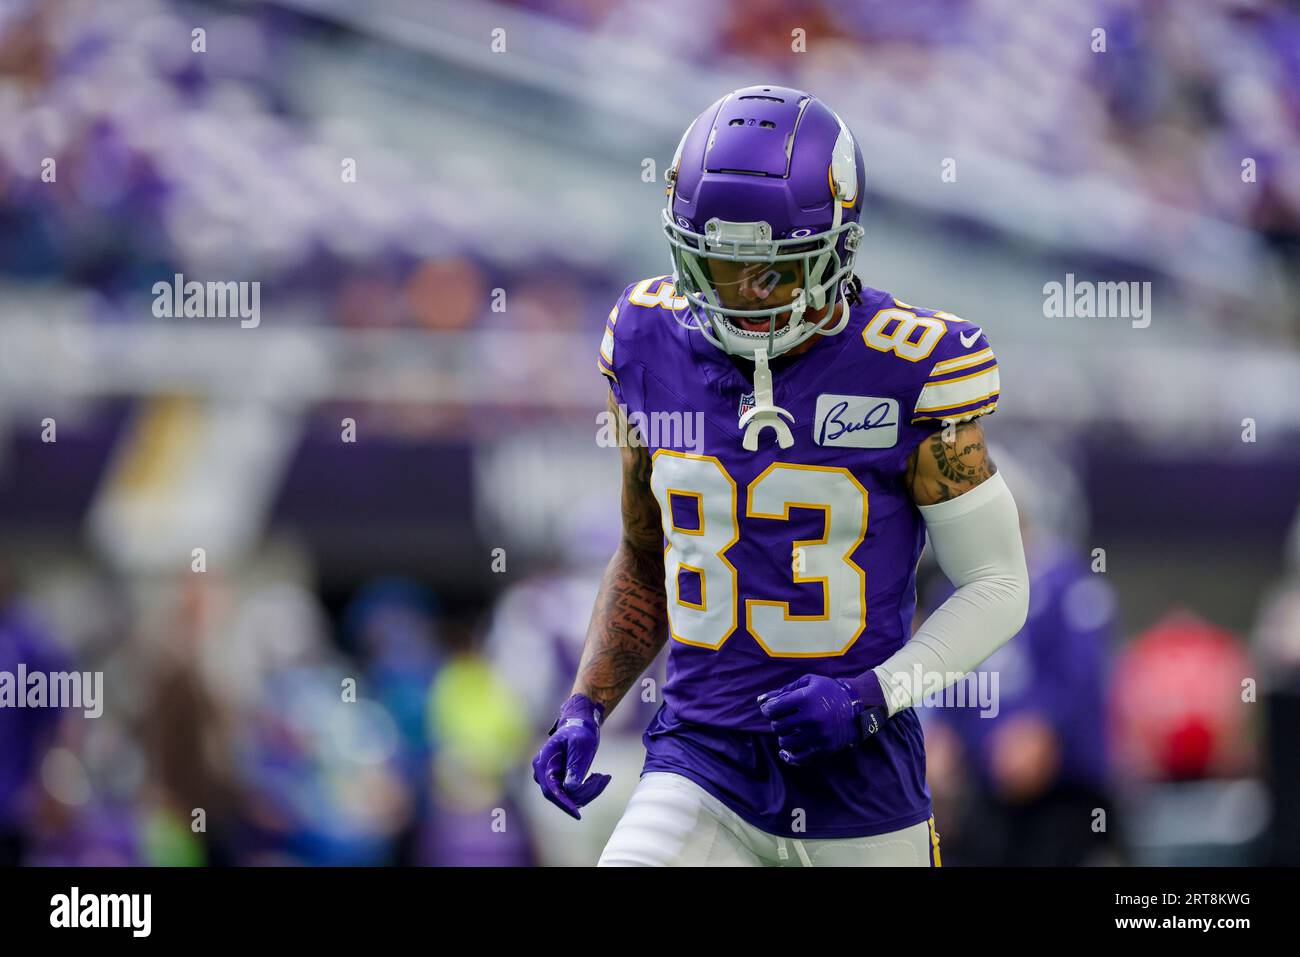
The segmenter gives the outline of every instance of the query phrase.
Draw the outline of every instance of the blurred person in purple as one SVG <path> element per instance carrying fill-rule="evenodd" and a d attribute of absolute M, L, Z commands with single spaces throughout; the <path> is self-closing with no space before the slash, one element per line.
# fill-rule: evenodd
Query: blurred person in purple
<path fill-rule="evenodd" d="M 0 707 L 0 865 L 22 864 L 31 839 L 30 831 L 39 796 L 39 780 L 42 761 L 55 739 L 61 718 L 59 709 Z M 0 672 L 16 675 L 21 664 L 29 671 L 62 671 L 70 667 L 67 657 L 46 630 L 20 603 L 7 593 L 6 582 L 0 569 Z"/>
<path fill-rule="evenodd" d="M 937 807 L 949 823 L 943 834 L 946 860 L 951 863 L 1019 866 L 1084 864 L 1096 860 L 1107 846 L 1105 835 L 1092 831 L 1092 809 L 1108 806 L 1105 712 L 1106 658 L 1117 628 L 1114 594 L 1079 547 L 1072 544 L 1084 521 L 1078 484 L 1062 459 L 997 450 L 997 461 L 1019 503 L 1030 581 L 1030 607 L 1023 630 L 963 681 L 965 700 L 950 692 L 925 711 L 930 781 Z M 926 605 L 934 608 L 952 589 L 937 575 L 926 593 Z"/>

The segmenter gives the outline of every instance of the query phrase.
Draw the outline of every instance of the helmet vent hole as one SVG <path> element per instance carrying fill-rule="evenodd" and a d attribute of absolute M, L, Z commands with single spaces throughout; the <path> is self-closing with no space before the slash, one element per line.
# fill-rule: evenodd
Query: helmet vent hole
<path fill-rule="evenodd" d="M 776 124 L 772 121 L 768 120 L 764 120 L 760 122 L 760 127 L 767 129 L 775 129 Z"/>
<path fill-rule="evenodd" d="M 785 103 L 784 99 L 776 96 L 760 95 L 751 94 L 739 97 L 737 99 L 742 101 L 749 100 L 755 100 L 779 103 Z"/>

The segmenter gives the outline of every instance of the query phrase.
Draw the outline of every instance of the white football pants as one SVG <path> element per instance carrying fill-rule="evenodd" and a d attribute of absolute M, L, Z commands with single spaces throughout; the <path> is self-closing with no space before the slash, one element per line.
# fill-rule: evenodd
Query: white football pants
<path fill-rule="evenodd" d="M 893 832 L 868 837 L 807 840 L 777 837 L 750 825 L 693 781 L 668 772 L 648 772 L 641 778 L 600 859 L 598 866 L 932 866 L 940 863 L 937 833 L 933 830 L 933 819 Z"/>

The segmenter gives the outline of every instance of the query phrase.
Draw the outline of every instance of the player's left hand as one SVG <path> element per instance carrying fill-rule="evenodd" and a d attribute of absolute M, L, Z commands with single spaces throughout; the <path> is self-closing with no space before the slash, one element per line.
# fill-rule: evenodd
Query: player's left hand
<path fill-rule="evenodd" d="M 533 775 L 545 798 L 575 819 L 581 820 L 581 808 L 599 796 L 611 779 L 607 774 L 589 773 L 599 744 L 599 728 L 604 715 L 604 707 L 585 695 L 575 693 L 565 702 L 547 740 L 533 760 Z"/>
<path fill-rule="evenodd" d="M 758 705 L 777 735 L 781 759 L 796 766 L 819 753 L 837 751 L 856 744 L 877 731 L 887 716 L 884 697 L 877 678 L 871 670 L 848 680 L 818 675 L 806 675 L 783 687 L 759 696 Z"/>

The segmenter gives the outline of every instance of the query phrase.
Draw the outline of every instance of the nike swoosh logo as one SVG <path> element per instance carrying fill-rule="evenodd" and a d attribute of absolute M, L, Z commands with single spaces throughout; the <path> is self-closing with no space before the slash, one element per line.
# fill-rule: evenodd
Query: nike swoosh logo
<path fill-rule="evenodd" d="M 959 334 L 959 338 L 961 343 L 964 348 L 968 348 L 975 343 L 981 333 L 981 329 L 977 328 L 968 334 L 964 333 Z"/>

